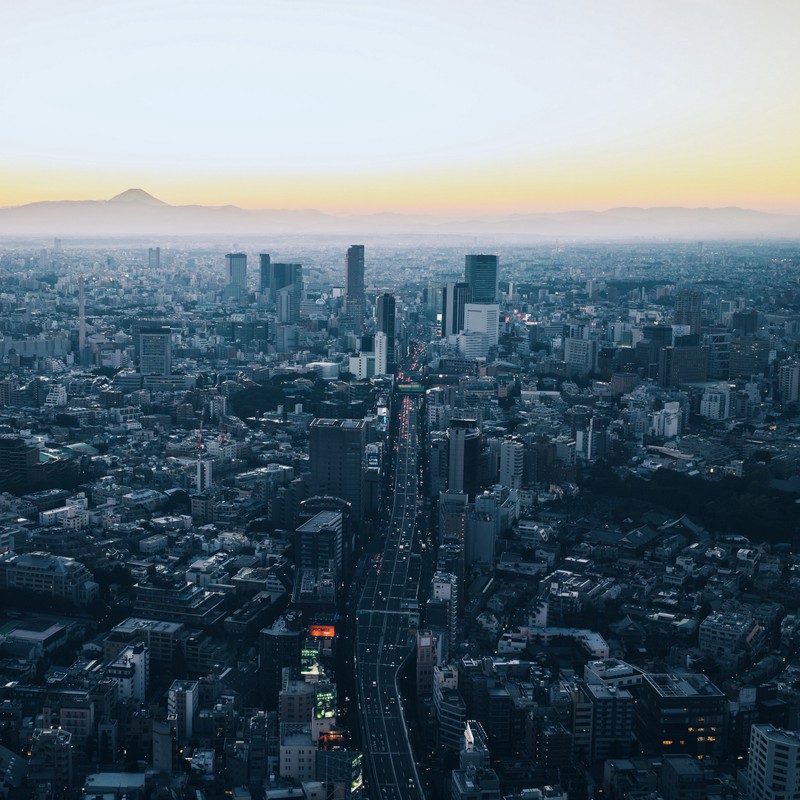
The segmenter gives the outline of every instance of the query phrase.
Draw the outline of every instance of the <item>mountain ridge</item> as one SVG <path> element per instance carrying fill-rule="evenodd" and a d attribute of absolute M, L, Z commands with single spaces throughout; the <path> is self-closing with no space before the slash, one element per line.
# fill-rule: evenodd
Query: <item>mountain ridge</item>
<path fill-rule="evenodd" d="M 800 217 L 775 214 L 735 206 L 713 207 L 656 206 L 652 207 L 621 206 L 599 211 L 540 212 L 466 216 L 384 211 L 365 214 L 332 214 L 314 209 L 244 209 L 237 206 L 172 205 L 139 188 L 130 188 L 107 200 L 73 200 L 41 201 L 0 208 L 0 236 L 59 236 L 78 235 L 122 236 L 169 235 L 390 234 L 445 234 L 513 236 L 525 238 L 574 238 L 579 239 L 638 238 L 800 238 Z"/>

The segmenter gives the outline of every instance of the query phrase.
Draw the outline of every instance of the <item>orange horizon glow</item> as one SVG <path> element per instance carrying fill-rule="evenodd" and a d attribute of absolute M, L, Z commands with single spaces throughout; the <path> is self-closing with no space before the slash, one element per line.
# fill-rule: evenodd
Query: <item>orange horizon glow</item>
<path fill-rule="evenodd" d="M 110 173 L 95 176 L 69 171 L 39 175 L 6 173 L 7 180 L 0 188 L 0 206 L 7 207 L 50 201 L 104 201 L 130 188 L 140 188 L 169 205 L 237 206 L 246 209 L 316 210 L 332 215 L 395 213 L 464 216 L 472 214 L 504 215 L 580 211 L 600 211 L 620 207 L 738 207 L 779 214 L 800 214 L 800 165 L 788 170 L 784 164 L 779 167 L 768 165 L 733 174 L 720 165 L 684 165 L 656 174 L 630 164 L 626 167 L 574 165 L 571 170 L 501 165 L 477 170 L 392 173 L 382 175 L 214 176 L 196 177 Z"/>
<path fill-rule="evenodd" d="M 0 206 L 52 200 L 105 200 L 135 186 L 172 205 L 233 205 L 250 209 L 312 209 L 334 214 L 420 213 L 463 216 L 607 209 L 622 206 L 737 207 L 800 215 L 800 105 L 796 101 L 800 62 L 796 57 L 796 31 L 800 29 L 800 3 L 735 0 L 674 0 L 668 5 L 628 0 L 485 4 L 482 0 L 408 0 L 404 4 L 328 3 L 321 0 L 276 3 L 259 0 L 195 0 L 191 5 L 80 0 L 78 10 L 57 0 L 6 5 L 4 23 L 14 33 L 0 53 L 5 98 L 8 120 L 0 132 Z"/>

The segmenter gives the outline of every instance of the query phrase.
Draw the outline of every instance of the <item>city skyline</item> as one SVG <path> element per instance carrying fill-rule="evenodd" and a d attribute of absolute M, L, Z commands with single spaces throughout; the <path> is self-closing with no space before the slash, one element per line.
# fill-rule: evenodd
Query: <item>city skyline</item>
<path fill-rule="evenodd" d="M 67 8 L 51 2 L 3 9 L 5 27 L 18 33 L 0 57 L 8 80 L 4 96 L 16 122 L 3 130 L 1 206 L 44 200 L 108 198 L 129 186 L 143 186 L 169 204 L 237 205 L 247 208 L 319 209 L 330 213 L 421 212 L 456 214 L 599 210 L 621 206 L 738 206 L 779 213 L 800 213 L 800 166 L 796 154 L 800 115 L 792 101 L 797 69 L 793 49 L 800 9 L 790 3 L 671 3 L 668 18 L 661 6 L 623 2 L 546 7 L 512 2 L 490 8 L 477 3 L 404 4 L 400 9 L 352 3 L 332 8 L 316 1 L 288 6 L 243 0 L 223 9 L 212 2 L 170 7 L 122 3 L 111 8 L 89 0 Z"/>

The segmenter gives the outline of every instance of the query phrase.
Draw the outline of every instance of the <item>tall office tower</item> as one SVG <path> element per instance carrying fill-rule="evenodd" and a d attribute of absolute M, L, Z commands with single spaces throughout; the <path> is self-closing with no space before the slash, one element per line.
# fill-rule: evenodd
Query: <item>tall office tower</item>
<path fill-rule="evenodd" d="M 260 257 L 259 290 L 262 295 L 268 293 L 270 289 L 270 269 L 271 267 L 269 254 L 261 253 Z"/>
<path fill-rule="evenodd" d="M 780 366 L 778 372 L 778 389 L 781 399 L 784 403 L 797 402 L 800 398 L 800 363 L 796 362 L 792 362 Z"/>
<path fill-rule="evenodd" d="M 364 245 L 351 245 L 347 251 L 345 265 L 345 312 L 359 322 L 363 316 L 365 307 L 364 278 Z"/>
<path fill-rule="evenodd" d="M 377 301 L 377 331 L 386 334 L 388 347 L 387 354 L 387 361 L 388 369 L 392 370 L 396 364 L 395 343 L 396 307 L 395 297 L 389 293 L 385 293 L 378 296 Z"/>
<path fill-rule="evenodd" d="M 481 443 L 479 430 L 475 419 L 451 419 L 448 431 L 449 442 L 448 465 L 448 491 L 464 491 L 468 496 L 469 500 L 473 500 L 480 488 L 479 471 L 480 447 Z"/>
<path fill-rule="evenodd" d="M 275 304 L 280 312 L 281 290 L 286 290 L 283 295 L 284 309 L 284 316 L 288 315 L 289 319 L 279 319 L 282 323 L 296 322 L 299 318 L 303 288 L 302 265 L 298 263 L 288 263 L 272 262 L 269 267 L 269 281 L 270 301 Z"/>
<path fill-rule="evenodd" d="M 447 541 L 439 546 L 437 553 L 437 571 L 450 573 L 456 576 L 458 586 L 465 586 L 465 560 L 464 545 L 467 536 L 464 529 L 458 541 Z M 458 614 L 463 614 L 465 603 L 465 591 L 460 591 L 457 596 Z"/>
<path fill-rule="evenodd" d="M 467 282 L 445 283 L 442 292 L 442 310 L 441 333 L 443 338 L 459 334 L 464 326 L 465 305 L 471 301 L 472 294 L 470 286 Z"/>
<path fill-rule="evenodd" d="M 160 252 L 160 246 L 155 248 L 149 248 L 148 253 L 148 264 L 150 268 L 159 269 L 161 265 Z"/>
<path fill-rule="evenodd" d="M 499 305 L 495 303 L 478 304 L 471 302 L 464 305 L 463 328 L 464 332 L 484 334 L 487 338 L 489 346 L 497 345 L 499 341 Z"/>
<path fill-rule="evenodd" d="M 341 498 L 351 503 L 353 524 L 359 529 L 363 523 L 364 467 L 365 448 L 367 443 L 367 428 L 364 420 L 318 418 L 312 421 L 310 428 L 309 463 L 312 491 L 317 494 L 323 494 Z"/>
<path fill-rule="evenodd" d="M 469 285 L 471 290 L 473 303 L 497 303 L 498 259 L 497 255 L 465 255 L 465 280 Z"/>
<path fill-rule="evenodd" d="M 275 711 L 278 707 L 279 694 L 283 685 L 283 669 L 299 671 L 301 664 L 301 656 L 303 633 L 299 626 L 299 618 L 290 611 L 269 627 L 261 630 L 259 634 L 259 648 L 261 680 L 266 708 Z"/>
<path fill-rule="evenodd" d="M 465 492 L 458 490 L 449 490 L 439 493 L 438 510 L 438 540 L 441 546 L 445 543 L 457 543 L 462 547 L 465 539 L 465 528 L 468 497 Z"/>
<path fill-rule="evenodd" d="M 458 607 L 458 582 L 456 574 L 436 571 L 432 577 L 431 592 L 433 600 L 446 605 L 445 632 L 448 648 L 454 648 L 457 637 Z"/>
<path fill-rule="evenodd" d="M 379 331 L 375 334 L 374 341 L 374 375 L 384 375 L 390 373 L 390 362 L 389 358 L 390 340 L 386 333 Z"/>
<path fill-rule="evenodd" d="M 84 353 L 86 346 L 86 329 L 85 306 L 85 279 L 83 275 L 80 275 L 78 280 L 79 282 L 79 363 L 84 364 Z"/>
<path fill-rule="evenodd" d="M 417 630 L 416 668 L 416 682 L 418 699 L 431 695 L 433 690 L 433 670 L 436 663 L 436 644 L 434 634 L 429 630 Z"/>
<path fill-rule="evenodd" d="M 501 485 L 514 489 L 518 489 L 522 487 L 522 483 L 524 464 L 524 446 L 522 442 L 514 440 L 506 439 L 500 443 L 500 470 L 499 481 Z"/>
<path fill-rule="evenodd" d="M 432 429 L 428 439 L 429 475 L 429 488 L 431 496 L 435 497 L 447 490 L 448 470 L 449 443 L 445 432 Z"/>
<path fill-rule="evenodd" d="M 195 485 L 197 492 L 201 493 L 210 488 L 213 484 L 213 467 L 214 459 L 209 457 L 198 457 L 196 465 L 196 478 Z"/>
<path fill-rule="evenodd" d="M 703 296 L 702 292 L 694 290 L 684 289 L 676 293 L 675 298 L 675 305 L 674 324 L 690 326 L 690 334 L 700 334 L 701 330 L 702 312 L 702 304 Z"/>
<path fill-rule="evenodd" d="M 659 384 L 664 387 L 675 387 L 682 383 L 697 382 L 703 382 L 707 379 L 708 367 L 708 350 L 704 347 L 670 347 L 662 348 L 659 354 L 659 363 L 658 374 Z"/>
<path fill-rule="evenodd" d="M 141 374 L 166 376 L 171 374 L 171 329 L 166 327 L 160 327 L 139 330 L 139 348 L 140 370 Z"/>
<path fill-rule="evenodd" d="M 751 730 L 749 761 L 747 771 L 747 797 L 751 800 L 797 800 L 800 796 L 800 738 L 797 732 L 779 729 L 770 724 L 753 724 Z"/>
<path fill-rule="evenodd" d="M 247 294 L 247 256 L 243 253 L 230 253 L 225 255 L 227 287 L 233 296 L 241 296 Z"/>
<path fill-rule="evenodd" d="M 336 573 L 337 581 L 341 578 L 343 568 L 344 537 L 343 532 L 343 514 L 333 511 L 322 511 L 303 523 L 295 530 L 294 547 L 296 566 L 300 569 L 332 570 Z"/>

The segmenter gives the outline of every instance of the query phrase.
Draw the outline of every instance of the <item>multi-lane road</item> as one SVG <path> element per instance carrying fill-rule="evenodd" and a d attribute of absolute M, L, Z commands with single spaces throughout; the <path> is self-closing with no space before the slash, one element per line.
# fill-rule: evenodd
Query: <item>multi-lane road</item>
<path fill-rule="evenodd" d="M 411 610 L 416 607 L 419 584 L 419 557 L 412 554 L 418 505 L 418 400 L 405 396 L 401 402 L 395 458 L 395 480 L 392 513 L 385 532 L 385 548 L 369 565 L 356 619 L 356 676 L 363 749 L 366 757 L 369 797 L 373 800 L 424 800 L 398 687 L 398 672 L 405 659 L 411 655 L 413 648 L 409 626 Z"/>

